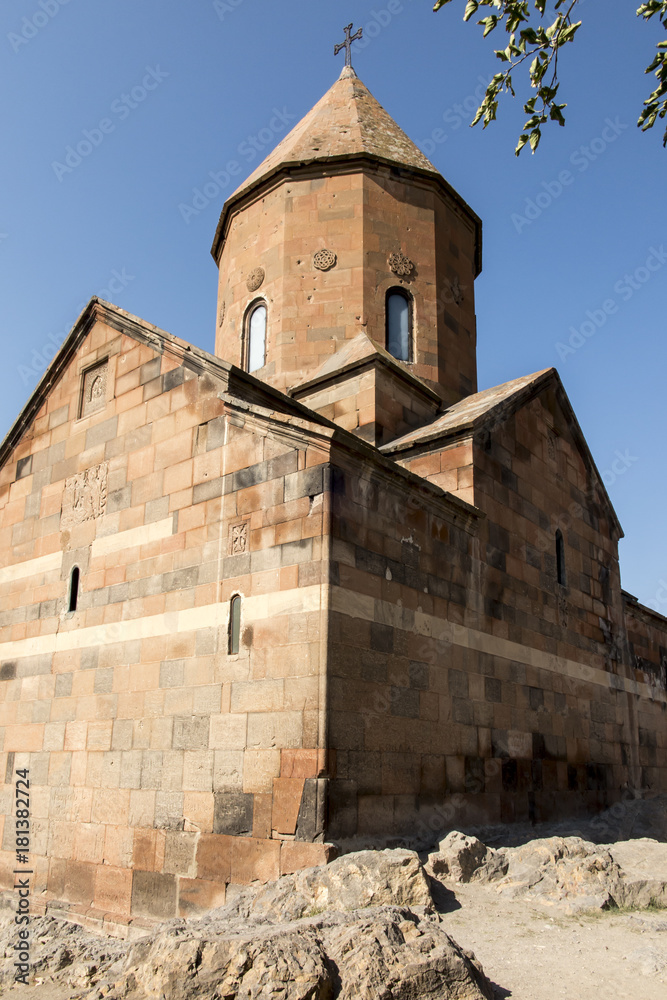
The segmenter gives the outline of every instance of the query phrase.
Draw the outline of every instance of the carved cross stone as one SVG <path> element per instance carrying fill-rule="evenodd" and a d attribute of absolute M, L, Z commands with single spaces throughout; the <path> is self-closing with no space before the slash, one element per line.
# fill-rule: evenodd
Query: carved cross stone
<path fill-rule="evenodd" d="M 350 33 L 354 23 L 351 23 L 345 27 L 345 42 L 335 45 L 334 50 L 335 57 L 344 47 L 346 51 L 345 60 L 345 64 L 347 67 L 351 67 L 351 45 L 354 40 L 361 39 L 363 29 L 361 28 L 353 35 L 351 37 Z"/>

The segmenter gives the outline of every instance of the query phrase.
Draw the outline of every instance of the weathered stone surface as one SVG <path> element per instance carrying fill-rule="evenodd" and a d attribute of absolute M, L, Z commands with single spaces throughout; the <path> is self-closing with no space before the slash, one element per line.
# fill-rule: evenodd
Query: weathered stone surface
<path fill-rule="evenodd" d="M 382 852 L 358 852 L 327 867 L 280 879 L 261 890 L 247 888 L 235 900 L 198 921 L 172 920 L 127 948 L 122 942 L 94 939 L 80 928 L 39 917 L 33 923 L 33 967 L 53 982 L 70 987 L 80 1000 L 106 996 L 111 1000 L 149 996 L 170 1000 L 319 1000 L 376 1000 L 380 997 L 408 1000 L 427 997 L 461 1000 L 493 1000 L 492 988 L 473 955 L 463 951 L 445 932 L 440 915 L 432 909 L 427 883 L 418 858 L 411 852 L 399 850 Z M 11 914 L 0 922 L 0 948 L 15 933 Z M 197 903 L 195 886 L 189 882 L 180 906 L 185 914 Z M 13 971 L 9 964 L 0 981 L 9 983 Z M 223 896 L 225 887 L 215 887 Z"/>
<path fill-rule="evenodd" d="M 493 993 L 474 957 L 463 952 L 442 929 L 439 917 L 420 917 L 406 908 L 384 907 L 361 913 L 334 913 L 301 921 L 297 924 L 250 925 L 237 919 L 205 921 L 197 933 L 174 929 L 135 944 L 128 955 L 125 975 L 116 996 L 122 996 L 126 984 L 143 995 L 164 997 L 169 1000 L 223 996 L 229 1000 L 275 1000 L 328 1000 L 335 996 L 342 1000 L 374 1000 L 381 996 L 404 1000 L 419 997 L 449 997 L 458 1000 L 491 1000 Z"/>
<path fill-rule="evenodd" d="M 508 874 L 498 883 L 498 891 L 533 900 L 569 913 L 592 909 L 619 907 L 667 906 L 667 845 L 654 841 L 642 840 L 599 846 L 576 837 L 554 837 L 531 842 L 521 847 L 508 849 L 503 852 Z"/>
<path fill-rule="evenodd" d="M 433 907 L 427 879 L 416 852 L 399 849 L 379 851 L 361 851 L 339 857 L 327 866 L 308 869 L 244 894 L 244 913 L 259 915 L 267 919 L 297 919 L 315 910 L 349 911 L 369 906 L 392 905 Z"/>
<path fill-rule="evenodd" d="M 501 855 L 489 848 L 476 838 L 467 836 L 457 831 L 453 831 L 438 844 L 438 851 L 429 855 L 427 870 L 435 876 L 447 878 L 457 882 L 483 881 L 500 876 L 506 872 L 507 866 Z"/>
<path fill-rule="evenodd" d="M 520 846 L 492 850 L 477 839 L 454 831 L 439 843 L 439 851 L 429 853 L 425 871 L 439 881 L 497 883 L 498 892 L 513 898 L 524 898 L 568 913 L 617 907 L 667 907 L 667 844 L 647 838 L 600 846 L 577 836 L 555 836 L 532 840 Z"/>
<path fill-rule="evenodd" d="M 622 871 L 622 877 L 614 892 L 614 900 L 620 906 L 635 906 L 639 907 L 656 906 L 667 908 L 667 844 L 643 838 L 609 845 L 609 854 Z"/>

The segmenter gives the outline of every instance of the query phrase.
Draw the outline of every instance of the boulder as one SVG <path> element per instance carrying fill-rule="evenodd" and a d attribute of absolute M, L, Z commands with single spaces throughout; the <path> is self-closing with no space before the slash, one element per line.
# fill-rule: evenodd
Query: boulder
<path fill-rule="evenodd" d="M 667 845 L 651 839 L 643 838 L 625 842 L 611 844 L 608 849 L 610 855 L 621 870 L 621 878 L 614 892 L 614 901 L 618 906 L 633 907 L 642 907 L 655 906 L 667 908 Z"/>
<path fill-rule="evenodd" d="M 490 881 L 503 875 L 506 870 L 506 863 L 502 854 L 493 850 L 474 837 L 466 835 L 454 830 L 438 843 L 438 851 L 429 854 L 426 870 L 436 878 L 446 878 L 455 882 Z"/>
<path fill-rule="evenodd" d="M 667 845 L 645 839 L 601 846 L 576 837 L 550 837 L 505 850 L 507 874 L 498 884 L 499 892 L 536 901 L 568 913 L 613 907 L 667 906 Z"/>
<path fill-rule="evenodd" d="M 445 932 L 440 915 L 434 911 L 427 878 L 417 855 L 407 849 L 350 853 L 324 867 L 305 870 L 267 884 L 247 887 L 225 906 L 198 920 L 173 919 L 132 944 L 95 937 L 81 928 L 45 917 L 32 920 L 34 968 L 40 979 L 61 991 L 49 995 L 80 1000 L 139 1000 L 150 996 L 160 1000 L 351 1000 L 441 1000 L 493 1000 L 493 991 L 474 955 L 463 950 Z M 0 925 L 0 942 L 10 955 L 15 931 L 12 916 Z M 4 982 L 9 987 L 13 969 L 8 968 Z"/>
<path fill-rule="evenodd" d="M 133 996 L 153 996 L 173 1000 L 295 1000 L 408 1000 L 448 997 L 457 1000 L 492 1000 L 493 992 L 474 956 L 463 951 L 443 930 L 438 916 L 416 915 L 406 908 L 372 907 L 363 912 L 334 912 L 286 924 L 265 924 L 244 920 L 207 922 L 205 930 L 190 929 L 185 939 L 177 928 L 132 946 L 124 976 L 109 996 L 109 1000 Z"/>
<path fill-rule="evenodd" d="M 231 906 L 231 912 L 236 910 L 244 915 L 269 920 L 293 920 L 331 910 L 349 911 L 370 906 L 389 905 L 432 908 L 433 904 L 427 879 L 418 856 L 415 852 L 402 849 L 376 851 L 368 850 L 344 855 L 327 865 L 304 870 L 259 887 L 245 890 Z"/>

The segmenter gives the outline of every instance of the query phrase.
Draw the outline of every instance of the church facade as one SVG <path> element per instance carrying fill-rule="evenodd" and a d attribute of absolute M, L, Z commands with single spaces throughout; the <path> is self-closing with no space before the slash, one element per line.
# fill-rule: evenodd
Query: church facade
<path fill-rule="evenodd" d="M 413 838 L 428 846 L 443 829 L 480 823 L 538 820 L 596 811 L 628 796 L 667 791 L 667 619 L 638 604 L 621 586 L 617 546 L 623 532 L 556 371 L 550 369 L 480 392 L 477 387 L 474 280 L 481 268 L 481 222 L 347 67 L 332 88 L 225 204 L 212 248 L 220 280 L 213 355 L 95 298 L 90 302 L 0 448 L 0 743 L 5 776 L 0 878 L 12 887 L 16 838 L 13 805 L 15 770 L 30 769 L 32 904 L 122 931 L 147 919 L 195 914 L 223 902 L 228 887 L 324 863 L 340 850 Z"/>

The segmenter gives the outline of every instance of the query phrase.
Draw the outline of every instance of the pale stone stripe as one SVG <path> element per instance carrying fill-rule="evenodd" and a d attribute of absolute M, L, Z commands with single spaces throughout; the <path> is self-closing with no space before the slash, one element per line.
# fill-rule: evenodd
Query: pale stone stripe
<path fill-rule="evenodd" d="M 333 611 L 364 620 L 375 620 L 458 646 L 472 649 L 576 679 L 666 702 L 665 693 L 652 690 L 649 685 L 616 675 L 584 663 L 563 658 L 464 626 L 333 586 L 330 592 L 330 606 Z M 0 659 L 9 659 L 48 654 L 120 642 L 127 642 L 169 634 L 185 633 L 204 628 L 226 626 L 228 621 L 228 601 L 174 612 L 84 628 L 78 628 L 0 644 Z M 327 603 L 327 590 L 316 584 L 308 587 L 244 598 L 244 620 L 250 624 L 288 614 L 318 611 Z"/>
<path fill-rule="evenodd" d="M 139 526 L 118 533 L 96 538 L 92 544 L 91 554 L 93 558 L 151 543 L 173 535 L 173 516 L 162 520 Z"/>
<path fill-rule="evenodd" d="M 226 626 L 228 621 L 229 603 L 223 602 L 161 614 L 90 627 L 63 629 L 55 633 L 0 644 L 0 659 L 5 660 L 67 651 L 122 642 L 128 642 L 171 634 L 192 632 L 204 628 Z M 316 585 L 244 599 L 244 621 L 251 623 L 291 613 L 302 613 L 320 609 L 321 603 L 321 586 Z"/>
<path fill-rule="evenodd" d="M 62 552 L 58 551 L 53 553 L 32 559 L 6 567 L 0 569 L 0 585 L 20 579 L 23 579 L 60 569 L 62 564 Z"/>
<path fill-rule="evenodd" d="M 614 674 L 578 661 L 574 661 L 461 625 L 419 612 L 410 612 L 400 606 L 334 587 L 331 596 L 331 610 L 353 617 L 369 621 L 377 620 L 406 630 L 413 630 L 416 634 L 494 655 L 516 662 L 608 688 L 613 688 L 655 700 L 667 701 L 666 693 L 655 691 L 647 684 Z"/>

